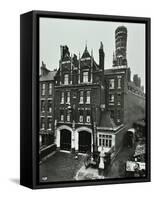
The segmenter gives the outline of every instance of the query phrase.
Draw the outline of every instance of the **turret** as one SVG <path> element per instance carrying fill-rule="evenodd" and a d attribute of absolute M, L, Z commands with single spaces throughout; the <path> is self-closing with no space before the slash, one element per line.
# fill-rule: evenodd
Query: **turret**
<path fill-rule="evenodd" d="M 115 55 L 113 59 L 113 66 L 127 66 L 127 28 L 123 26 L 119 26 L 115 31 Z"/>
<path fill-rule="evenodd" d="M 100 45 L 99 54 L 99 62 L 100 70 L 101 68 L 104 72 L 104 62 L 105 54 L 103 48 L 103 44 L 101 41 Z"/>
<path fill-rule="evenodd" d="M 105 90 L 104 83 L 104 61 L 105 55 L 103 47 L 103 43 L 101 41 L 99 51 L 99 66 L 101 71 L 102 71 L 101 75 L 101 79 L 100 92 L 100 107 L 101 111 L 104 111 L 105 107 L 105 93 L 104 88 Z"/>

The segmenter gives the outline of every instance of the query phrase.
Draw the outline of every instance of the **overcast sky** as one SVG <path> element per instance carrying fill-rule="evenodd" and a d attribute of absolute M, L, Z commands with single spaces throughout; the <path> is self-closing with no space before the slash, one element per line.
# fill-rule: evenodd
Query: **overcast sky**
<path fill-rule="evenodd" d="M 89 54 L 93 50 L 94 59 L 98 63 L 99 56 L 98 52 L 100 45 L 101 40 L 104 46 L 105 58 L 105 69 L 112 67 L 113 53 L 115 50 L 115 29 L 119 26 L 123 25 L 127 27 L 128 32 L 127 45 L 127 57 L 128 65 L 131 69 L 132 74 L 138 74 L 141 78 L 141 84 L 145 86 L 145 24 L 128 23 L 110 22 L 78 20 L 47 18 L 40 18 L 40 66 L 42 61 L 44 61 L 48 69 L 52 70 L 59 67 L 60 51 L 60 45 L 66 45 L 69 47 L 70 53 L 74 53 L 78 55 L 84 52 L 86 42 L 88 48 Z"/>

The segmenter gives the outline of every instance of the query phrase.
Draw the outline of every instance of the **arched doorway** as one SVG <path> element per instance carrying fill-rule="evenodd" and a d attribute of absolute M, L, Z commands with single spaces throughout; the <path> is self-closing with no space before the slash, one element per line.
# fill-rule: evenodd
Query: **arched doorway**
<path fill-rule="evenodd" d="M 83 153 L 90 152 L 91 152 L 91 133 L 90 133 L 87 131 L 80 131 L 79 134 L 79 152 Z"/>
<path fill-rule="evenodd" d="M 60 132 L 60 149 L 65 150 L 66 150 L 70 151 L 71 149 L 71 131 L 70 131 L 66 129 L 62 129 Z"/>
<path fill-rule="evenodd" d="M 134 129 L 129 129 L 125 134 L 123 140 L 123 147 L 128 147 L 132 148 L 134 144 L 134 133 L 135 133 Z"/>

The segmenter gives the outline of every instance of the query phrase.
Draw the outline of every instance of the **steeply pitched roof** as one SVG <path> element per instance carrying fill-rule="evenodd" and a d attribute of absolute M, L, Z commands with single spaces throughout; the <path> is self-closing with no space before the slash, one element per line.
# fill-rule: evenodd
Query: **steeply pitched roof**
<path fill-rule="evenodd" d="M 117 127 L 112 119 L 111 120 L 110 113 L 108 111 L 105 111 L 101 112 L 100 120 L 98 124 L 99 127 L 106 128 L 116 128 Z"/>
<path fill-rule="evenodd" d="M 87 49 L 87 46 L 86 46 L 81 58 L 84 58 L 91 57 Z"/>
<path fill-rule="evenodd" d="M 54 80 L 55 74 L 56 76 L 57 71 L 49 71 L 47 75 L 41 76 L 40 77 L 40 81 L 50 81 Z"/>

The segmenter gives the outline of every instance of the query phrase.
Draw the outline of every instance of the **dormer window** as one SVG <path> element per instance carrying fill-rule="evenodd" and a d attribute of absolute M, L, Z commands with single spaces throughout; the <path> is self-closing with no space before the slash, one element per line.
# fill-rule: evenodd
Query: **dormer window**
<path fill-rule="evenodd" d="M 83 83 L 88 83 L 88 72 L 83 72 Z"/>
<path fill-rule="evenodd" d="M 69 84 L 69 74 L 65 74 L 64 77 L 64 84 L 67 85 Z"/>

